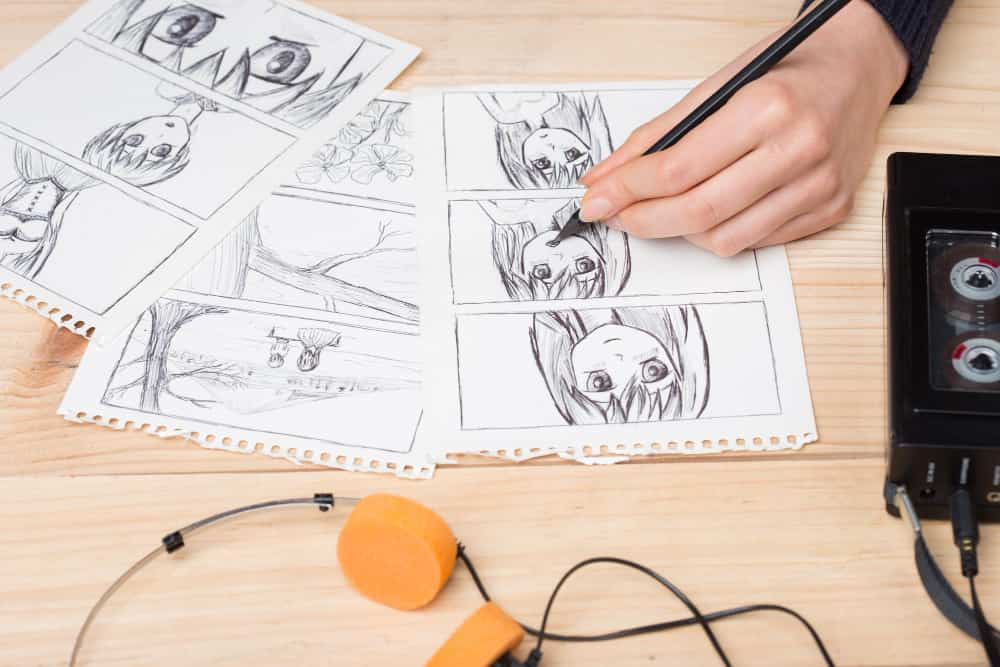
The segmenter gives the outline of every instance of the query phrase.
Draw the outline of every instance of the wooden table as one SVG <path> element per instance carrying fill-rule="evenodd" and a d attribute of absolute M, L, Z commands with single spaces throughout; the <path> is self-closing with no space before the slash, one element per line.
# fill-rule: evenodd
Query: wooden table
<path fill-rule="evenodd" d="M 816 623 L 840 665 L 942 666 L 983 664 L 982 650 L 943 621 L 922 592 L 913 569 L 909 528 L 884 514 L 880 494 L 883 471 L 883 334 L 880 233 L 884 158 L 895 149 L 1000 153 L 1000 0 L 956 3 L 918 99 L 889 113 L 853 216 L 838 228 L 789 248 L 821 441 L 798 453 L 648 459 L 614 467 L 586 467 L 547 459 L 522 465 L 474 459 L 440 470 L 432 482 L 405 482 L 382 476 L 343 473 L 248 456 L 206 451 L 188 443 L 65 423 L 54 412 L 86 343 L 10 302 L 0 305 L 0 665 L 64 665 L 73 637 L 89 607 L 106 585 L 169 530 L 214 511 L 262 499 L 327 490 L 349 495 L 385 490 L 406 493 L 440 510 L 473 553 L 497 599 L 515 616 L 536 623 L 557 575 L 584 555 L 615 554 L 639 560 L 667 574 L 707 611 L 750 602 L 776 602 L 794 607 Z M 99 620 L 83 657 L 94 665 L 419 665 L 478 602 L 468 576 L 460 570 L 438 602 L 425 612 L 408 615 L 375 607 L 348 590 L 333 557 L 339 516 L 292 510 L 230 523 L 203 536 L 173 562 L 158 562 L 123 590 Z M 397 86 L 498 81 L 619 80 L 702 77 L 795 13 L 797 0 L 722 1 L 688 0 L 508 0 L 340 0 L 315 3 L 427 48 Z M 583 632 L 683 616 L 681 605 L 637 575 L 604 568 L 571 583 L 556 607 L 553 629 Z M 545 665 L 718 664 L 699 629 L 685 630 L 603 645 L 547 645 Z M 790 618 L 761 615 L 717 623 L 719 637 L 739 665 L 812 665 L 820 661 L 806 633 Z M 1 0 L 0 60 L 7 63 L 80 4 L 68 0 Z M 985 531 L 983 597 L 1000 616 L 1000 529 Z M 945 525 L 930 528 L 931 543 L 953 578 L 956 560 Z"/>

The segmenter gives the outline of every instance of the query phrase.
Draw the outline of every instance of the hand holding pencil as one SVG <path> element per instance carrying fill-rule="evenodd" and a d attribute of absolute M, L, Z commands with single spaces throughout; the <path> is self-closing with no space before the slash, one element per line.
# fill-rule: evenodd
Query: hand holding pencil
<path fill-rule="evenodd" d="M 786 32 L 778 32 L 759 43 L 697 87 L 676 106 L 637 129 L 622 146 L 580 180 L 588 188 L 579 213 L 582 221 L 600 221 L 639 237 L 682 237 L 719 255 L 730 256 L 748 248 L 782 243 L 815 233 L 844 219 L 852 208 L 854 192 L 869 167 L 879 123 L 909 70 L 908 56 L 888 24 L 867 2 L 855 0 L 834 15 L 815 33 L 762 76 L 739 88 L 730 100 L 664 151 L 643 154 Z"/>

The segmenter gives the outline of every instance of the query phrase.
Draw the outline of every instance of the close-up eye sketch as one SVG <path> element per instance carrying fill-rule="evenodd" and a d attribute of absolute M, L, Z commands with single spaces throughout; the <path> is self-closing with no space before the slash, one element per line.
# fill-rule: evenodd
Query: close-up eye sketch
<path fill-rule="evenodd" d="M 629 241 L 626 234 L 603 225 L 585 225 L 579 234 L 570 236 L 554 246 L 550 244 L 579 205 L 579 200 L 541 199 L 537 200 L 483 200 L 478 204 L 492 222 L 492 259 L 505 289 L 511 300 L 582 299 L 620 295 L 628 281 L 631 269 Z"/>
<path fill-rule="evenodd" d="M 497 92 L 478 94 L 479 101 L 494 120 L 497 157 L 500 167 L 511 186 L 518 189 L 573 188 L 584 173 L 611 153 L 613 148 L 608 123 L 599 94 L 587 92 Z"/>
<path fill-rule="evenodd" d="M 64 219 L 78 193 L 102 182 L 23 144 L 14 145 L 13 163 L 17 179 L 4 185 L 0 192 L 0 265 L 28 278 L 35 278 L 44 267 L 57 242 Z M 196 120 L 205 110 L 215 108 L 209 101 L 189 94 L 171 99 L 175 106 L 169 113 L 114 125 L 88 140 L 80 156 L 87 163 L 137 187 L 147 187 L 167 180 L 182 172 L 189 163 L 191 137 Z"/>
<path fill-rule="evenodd" d="M 377 66 L 388 50 L 353 34 L 291 10 L 271 0 L 253 0 L 241 3 L 213 0 L 175 5 L 161 0 L 121 0 L 87 30 L 93 36 L 220 93 L 304 129 L 321 120 L 355 90 L 369 72 Z M 264 23 L 289 29 L 292 33 L 279 35 L 260 33 L 257 27 Z M 361 55 L 369 47 L 370 57 Z"/>
<path fill-rule="evenodd" d="M 529 332 L 534 359 L 556 408 L 567 424 L 633 423 L 698 418 L 706 407 L 710 393 L 709 348 L 697 309 L 693 306 L 658 306 L 592 311 L 543 312 L 534 315 Z"/>

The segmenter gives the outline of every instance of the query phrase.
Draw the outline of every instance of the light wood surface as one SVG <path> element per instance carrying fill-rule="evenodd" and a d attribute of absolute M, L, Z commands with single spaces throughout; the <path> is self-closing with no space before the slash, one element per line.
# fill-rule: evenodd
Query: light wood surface
<path fill-rule="evenodd" d="M 424 483 L 292 465 L 264 458 L 207 451 L 185 442 L 64 423 L 54 412 L 86 343 L 15 304 L 0 302 L 0 665 L 64 665 L 74 636 L 90 605 L 110 581 L 169 531 L 207 514 L 255 500 L 329 490 L 348 495 L 387 490 L 408 494 L 440 510 L 468 546 L 499 602 L 520 619 L 537 624 L 549 590 L 566 567 L 586 555 L 611 554 L 635 558 L 665 573 L 707 611 L 752 602 L 781 602 L 805 614 L 826 638 L 838 665 L 935 666 L 982 665 L 981 649 L 942 621 L 919 587 L 911 556 L 911 536 L 904 524 L 885 515 L 880 498 L 884 433 L 881 225 L 884 159 L 893 150 L 1000 153 L 1000 0 L 958 1 L 943 32 L 923 87 L 914 102 L 890 111 L 852 218 L 834 230 L 789 248 L 821 441 L 800 452 L 652 459 L 611 467 L 590 468 L 548 459 L 522 465 L 468 458 Z M 418 665 L 476 606 L 475 590 L 462 570 L 428 612 L 406 614 L 379 608 L 351 594 L 334 563 L 337 514 L 293 510 L 240 520 L 203 535 L 172 560 L 158 562 L 127 586 L 100 619 L 83 658 L 92 665 Z M 426 48 L 396 87 L 493 81 L 621 80 L 704 77 L 762 35 L 781 26 L 797 10 L 797 0 L 574 0 L 343 0 L 314 3 Z M 555 610 L 553 630 L 584 632 L 681 616 L 684 610 L 654 585 L 632 574 L 599 568 L 570 584 Z M 699 630 L 688 630 L 600 645 L 546 645 L 544 665 L 718 665 Z M 819 665 L 805 631 L 785 617 L 763 615 L 717 623 L 720 638 L 738 665 Z M 0 62 L 8 63 L 80 4 L 64 0 L 0 0 Z M 1000 530 L 985 530 L 982 596 L 1000 617 Z M 947 528 L 931 526 L 930 541 L 954 579 L 954 557 Z"/>

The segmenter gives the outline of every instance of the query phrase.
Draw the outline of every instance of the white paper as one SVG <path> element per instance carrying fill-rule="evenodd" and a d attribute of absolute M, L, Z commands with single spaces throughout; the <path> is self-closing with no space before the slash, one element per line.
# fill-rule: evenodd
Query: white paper
<path fill-rule="evenodd" d="M 817 437 L 785 249 L 771 248 L 722 260 L 679 239 L 643 242 L 597 224 L 553 249 L 546 244 L 580 203 L 577 177 L 620 145 L 635 127 L 682 99 L 694 82 L 661 83 L 542 85 L 460 88 L 425 93 L 416 104 L 422 164 L 419 201 L 423 342 L 425 353 L 425 432 L 441 462 L 451 453 L 476 452 L 521 459 L 557 452 L 589 463 L 614 462 L 627 455 L 669 452 L 695 453 L 740 449 L 774 450 L 800 447 Z"/>
<path fill-rule="evenodd" d="M 187 436 L 207 447 L 265 454 L 353 470 L 382 471 L 408 477 L 429 477 L 433 470 L 423 439 L 416 438 L 422 412 L 415 218 L 413 207 L 413 159 L 406 98 L 386 92 L 299 165 L 280 188 L 126 332 L 106 347 L 89 347 L 59 411 L 68 419 L 125 428 L 130 424 L 154 434 Z"/>
<path fill-rule="evenodd" d="M 31 306 L 63 326 L 88 336 L 93 328 L 101 344 L 121 331 L 211 249 L 326 138 L 353 117 L 416 57 L 417 48 L 293 0 L 202 0 L 194 5 L 164 0 L 94 0 L 1 72 L 0 80 L 0 293 Z"/>

